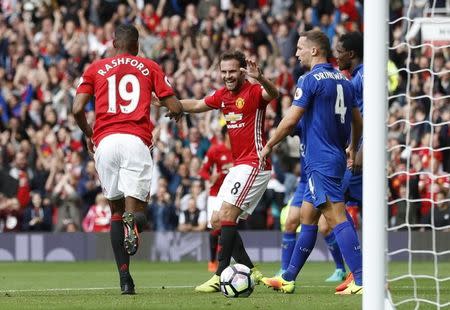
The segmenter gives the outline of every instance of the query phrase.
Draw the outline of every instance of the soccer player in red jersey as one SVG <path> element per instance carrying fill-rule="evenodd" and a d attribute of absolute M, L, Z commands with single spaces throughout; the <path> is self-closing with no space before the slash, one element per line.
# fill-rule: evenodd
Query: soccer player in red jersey
<path fill-rule="evenodd" d="M 203 179 L 209 181 L 210 186 L 207 204 L 208 226 L 210 229 L 213 227 L 219 227 L 221 223 L 217 223 L 218 215 L 222 202 L 218 194 L 225 178 L 233 164 L 230 142 L 226 127 L 227 126 L 223 126 L 218 138 L 218 142 L 212 145 L 208 150 L 199 174 Z M 212 229 L 210 232 L 209 240 L 210 250 L 210 260 L 208 264 L 208 271 L 215 272 L 218 266 L 217 255 L 217 249 L 220 232 L 220 229 Z M 210 222 L 213 217 L 217 220 L 214 225 Z"/>
<path fill-rule="evenodd" d="M 78 125 L 84 133 L 89 151 L 94 154 L 95 163 L 105 196 L 108 200 L 112 213 L 110 234 L 112 246 L 120 276 L 120 283 L 122 294 L 135 294 L 134 284 L 129 271 L 130 256 L 135 254 L 138 248 L 139 234 L 146 222 L 145 210 L 150 194 L 151 177 L 153 164 L 150 149 L 152 139 L 151 135 L 150 106 L 153 91 L 160 100 L 161 104 L 167 107 L 177 119 L 181 114 L 181 105 L 160 67 L 154 61 L 136 56 L 139 50 L 139 33 L 133 25 L 119 25 L 116 29 L 113 43 L 117 56 L 96 61 L 89 66 L 81 77 L 74 103 L 73 112 Z M 85 105 L 95 96 L 95 124 L 93 130 L 85 115 Z"/>
<path fill-rule="evenodd" d="M 254 61 L 246 60 L 244 54 L 238 51 L 231 51 L 220 55 L 220 70 L 225 86 L 206 98 L 199 100 L 191 99 L 181 100 L 184 112 L 197 113 L 203 112 L 213 109 L 220 109 L 225 118 L 229 135 L 234 164 L 225 178 L 218 194 L 222 202 L 218 216 L 221 230 L 219 258 L 219 266 L 212 278 L 201 285 L 196 287 L 196 291 L 205 292 L 219 292 L 219 281 L 221 272 L 230 264 L 231 255 L 239 263 L 246 265 L 253 270 L 253 277 L 258 284 L 263 275 L 256 270 L 244 248 L 241 238 L 236 228 L 236 223 L 239 218 L 245 218 L 252 213 L 264 192 L 270 179 L 271 171 L 271 164 L 269 160 L 262 160 L 260 154 L 267 140 L 264 134 L 264 124 L 266 105 L 273 99 L 278 97 L 279 93 L 275 85 L 262 75 L 261 71 Z M 253 84 L 246 80 L 246 75 L 257 80 L 260 84 Z M 212 223 L 218 221 L 213 218 Z"/>

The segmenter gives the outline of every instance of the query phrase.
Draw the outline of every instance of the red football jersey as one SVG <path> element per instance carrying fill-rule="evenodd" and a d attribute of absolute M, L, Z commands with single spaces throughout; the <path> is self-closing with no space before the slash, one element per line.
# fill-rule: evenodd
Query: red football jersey
<path fill-rule="evenodd" d="M 81 79 L 76 93 L 86 93 L 95 97 L 95 112 L 96 118 L 94 126 L 93 140 L 96 146 L 105 136 L 116 133 L 132 134 L 139 137 L 150 147 L 152 139 L 151 133 L 150 106 L 153 91 L 159 99 L 174 94 L 172 88 L 160 67 L 154 61 L 129 54 L 121 54 L 114 57 L 100 60 L 95 62 L 88 67 Z"/>
<path fill-rule="evenodd" d="M 222 143 L 217 143 L 219 144 L 214 144 L 209 148 L 207 152 L 202 166 L 199 174 L 203 179 L 208 180 L 210 179 L 210 172 L 214 169 L 219 176 L 215 182 L 211 187 L 209 193 L 210 196 L 217 196 L 220 188 L 225 178 L 233 164 L 233 160 L 231 150 Z"/>
<path fill-rule="evenodd" d="M 259 155 L 266 143 L 266 138 L 264 134 L 264 124 L 266 107 L 268 102 L 263 99 L 261 85 L 255 84 L 245 81 L 239 92 L 235 94 L 224 87 L 218 90 L 213 94 L 205 98 L 205 103 L 209 106 L 216 109 L 220 109 L 224 115 L 226 121 L 231 143 L 231 149 L 235 165 L 244 164 L 263 170 L 271 170 L 271 165 L 269 159 L 261 161 Z"/>

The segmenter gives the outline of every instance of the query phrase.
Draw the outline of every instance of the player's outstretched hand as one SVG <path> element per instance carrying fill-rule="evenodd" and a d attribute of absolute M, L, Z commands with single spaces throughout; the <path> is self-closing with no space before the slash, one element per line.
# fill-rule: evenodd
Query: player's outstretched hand
<path fill-rule="evenodd" d="M 176 121 L 177 122 L 181 119 L 184 113 L 182 112 L 177 113 L 175 112 L 169 111 L 169 112 L 165 114 L 165 116 L 170 118 L 172 121 L 172 119 Z"/>
<path fill-rule="evenodd" d="M 272 148 L 270 146 L 266 145 L 262 150 L 260 156 L 261 156 L 261 160 L 263 160 L 270 156 L 271 152 L 272 152 Z"/>
<path fill-rule="evenodd" d="M 241 72 L 243 72 L 248 76 L 252 78 L 257 80 L 261 77 L 262 73 L 261 70 L 254 60 L 246 59 L 247 67 L 248 68 L 240 68 Z"/>

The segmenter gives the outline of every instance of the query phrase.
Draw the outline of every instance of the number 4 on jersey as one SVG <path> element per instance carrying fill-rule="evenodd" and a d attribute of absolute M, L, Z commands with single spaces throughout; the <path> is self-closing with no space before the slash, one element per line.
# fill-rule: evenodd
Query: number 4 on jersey
<path fill-rule="evenodd" d="M 339 114 L 340 116 L 341 123 L 344 124 L 345 122 L 345 116 L 347 109 L 344 102 L 344 95 L 343 88 L 341 84 L 337 84 L 337 93 L 335 107 L 335 114 Z"/>
<path fill-rule="evenodd" d="M 121 112 L 127 114 L 132 113 L 136 108 L 138 104 L 140 95 L 140 86 L 138 78 L 132 74 L 127 74 L 122 77 L 119 82 L 118 89 L 116 86 L 116 76 L 115 74 L 107 78 L 108 84 L 108 113 L 117 113 L 116 96 L 116 88 L 118 91 L 119 95 L 122 99 L 126 101 L 130 101 L 129 105 L 119 105 Z M 128 91 L 127 88 L 128 84 L 131 84 L 131 91 Z"/>

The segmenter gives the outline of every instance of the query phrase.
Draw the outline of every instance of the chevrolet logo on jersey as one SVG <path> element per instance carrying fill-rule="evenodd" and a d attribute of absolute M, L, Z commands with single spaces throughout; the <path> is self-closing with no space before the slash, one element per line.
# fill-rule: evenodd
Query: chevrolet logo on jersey
<path fill-rule="evenodd" d="M 234 112 L 230 112 L 230 113 L 224 115 L 225 119 L 227 123 L 234 123 L 242 120 L 242 114 L 235 114 Z"/>
<path fill-rule="evenodd" d="M 240 109 L 242 109 L 244 107 L 245 103 L 244 99 L 239 97 L 236 101 L 235 103 L 237 108 Z"/>

